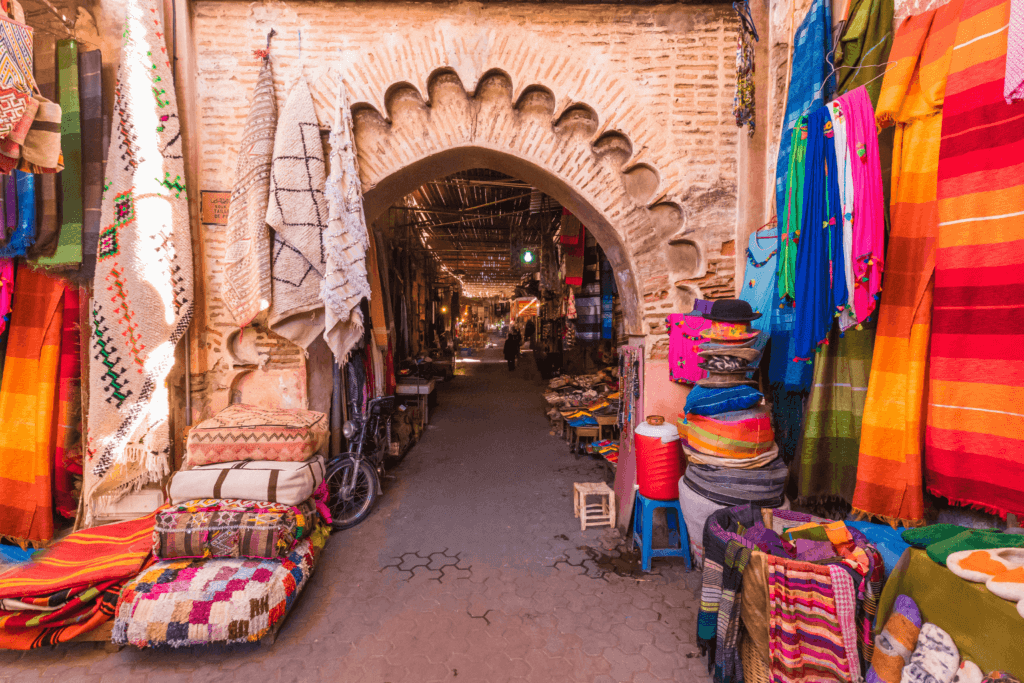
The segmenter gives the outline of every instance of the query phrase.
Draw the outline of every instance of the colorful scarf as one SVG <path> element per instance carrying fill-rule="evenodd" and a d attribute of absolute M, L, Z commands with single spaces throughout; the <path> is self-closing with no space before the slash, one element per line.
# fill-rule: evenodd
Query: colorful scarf
<path fill-rule="evenodd" d="M 857 656 L 856 640 L 849 640 L 853 635 L 848 631 L 856 612 L 856 601 L 849 598 L 853 590 L 853 580 L 841 567 L 821 565 L 769 555 L 767 559 L 768 575 L 770 670 L 774 683 L 807 683 L 824 680 L 858 681 L 860 666 Z"/>
<path fill-rule="evenodd" d="M 258 76 L 241 140 L 225 235 L 227 247 L 224 269 L 225 278 L 224 299 L 227 310 L 239 328 L 247 326 L 259 312 L 269 307 L 272 295 L 271 282 L 269 234 L 266 223 L 270 186 L 270 172 L 273 155 L 277 113 L 271 59 L 266 56 Z"/>
<path fill-rule="evenodd" d="M 82 476 L 81 419 L 81 385 L 80 295 L 77 287 L 70 286 L 65 289 L 64 297 L 60 360 L 58 372 L 58 398 L 54 465 L 55 507 L 58 513 L 67 518 L 74 519 L 77 512 L 79 494 L 75 488 L 75 479 Z"/>
<path fill-rule="evenodd" d="M 804 431 L 799 450 L 799 458 L 794 467 L 797 483 L 798 502 L 804 506 L 820 506 L 842 501 L 848 504 L 852 501 L 856 479 L 862 419 L 871 368 L 875 331 L 872 323 L 859 330 L 850 330 L 843 334 L 834 326 L 829 342 L 816 357 L 813 385 L 804 417 Z"/>
<path fill-rule="evenodd" d="M 369 240 L 363 206 L 363 198 L 356 154 L 353 124 L 346 87 L 339 77 L 335 114 L 330 137 L 331 156 L 330 161 L 331 172 L 326 185 L 326 192 L 329 209 L 329 219 L 324 236 L 327 256 L 325 278 L 321 293 L 325 309 L 325 325 L 324 338 L 339 364 L 345 361 L 364 333 L 364 316 L 360 302 L 371 297 L 366 262 Z"/>
<path fill-rule="evenodd" d="M 779 297 L 787 303 L 796 299 L 796 264 L 804 201 L 803 197 L 805 181 L 807 138 L 807 116 L 800 117 L 792 132 L 792 151 L 789 161 L 789 171 L 786 178 L 785 212 L 780 214 L 782 228 L 779 238 L 779 254 L 777 284 Z"/>
<path fill-rule="evenodd" d="M 1024 100 L 1024 0 L 1010 0 L 1010 13 L 1008 29 L 1008 40 L 1004 82 L 1004 98 L 1007 104 L 1020 100 Z"/>
<path fill-rule="evenodd" d="M 853 0 L 850 6 L 846 24 L 835 54 L 838 84 L 837 92 L 846 93 L 865 85 L 872 104 L 877 103 L 882 84 L 880 76 L 884 73 L 892 45 L 892 35 L 894 8 L 894 0 Z"/>
<path fill-rule="evenodd" d="M 11 305 L 13 293 L 14 281 L 15 263 L 13 259 L 0 259 L 0 334 L 6 332 L 11 311 Z"/>
<path fill-rule="evenodd" d="M 907 19 L 897 33 L 890 58 L 895 62 L 887 71 L 875 116 L 881 125 L 897 125 L 894 147 L 891 209 L 892 225 L 886 261 L 886 295 L 882 298 L 867 399 L 864 410 L 854 508 L 861 513 L 908 526 L 921 525 L 924 513 L 922 467 L 925 375 L 931 319 L 932 292 L 937 226 L 936 188 L 943 99 L 961 0 L 953 0 L 935 11 Z"/>
<path fill-rule="evenodd" d="M 52 256 L 39 257 L 36 261 L 37 265 L 64 269 L 78 266 L 82 261 L 82 229 L 83 211 L 82 188 L 82 144 L 78 68 L 78 41 L 69 39 L 57 42 L 58 82 L 58 92 L 62 114 L 61 127 L 61 149 L 64 159 L 64 171 L 61 175 L 62 196 L 61 207 L 61 226 L 56 248 Z"/>
<path fill-rule="evenodd" d="M 33 556 L 30 561 L 19 565 L 0 575 L 0 603 L 21 607 L 15 611 L 0 607 L 0 648 L 24 650 L 66 642 L 99 626 L 113 617 L 118 596 L 124 583 L 150 564 L 154 521 L 154 513 L 144 518 L 77 531 Z"/>
<path fill-rule="evenodd" d="M 669 337 L 669 380 L 679 383 L 693 384 L 707 376 L 706 370 L 698 367 L 702 360 L 698 353 L 702 339 L 701 332 L 710 326 L 711 322 L 702 316 L 691 314 L 670 314 L 665 318 Z"/>
<path fill-rule="evenodd" d="M 34 242 L 35 236 L 34 218 L 35 214 L 34 176 L 20 171 L 15 171 L 7 176 L 4 206 L 8 217 L 14 216 L 13 229 L 7 232 L 10 236 L 6 244 L 0 248 L 0 258 L 9 259 L 26 255 Z M 19 205 L 23 212 L 24 220 L 18 220 Z"/>
<path fill-rule="evenodd" d="M 0 137 L 5 137 L 22 118 L 31 100 L 31 94 L 35 86 L 33 75 L 33 28 L 3 16 L 0 19 L 0 92 L 4 105 L 0 113 Z"/>
<path fill-rule="evenodd" d="M 851 164 L 853 188 L 852 271 L 853 288 L 850 293 L 856 323 L 862 323 L 875 311 L 880 294 L 884 259 L 886 212 L 874 111 L 866 89 L 861 87 L 840 97 L 847 125 L 847 145 Z"/>
<path fill-rule="evenodd" d="M 44 545 L 53 535 L 52 467 L 54 447 L 54 417 L 61 335 L 62 299 L 65 287 L 58 281 L 22 263 L 18 272 L 3 380 L 0 386 L 0 536 L 23 545 Z"/>
<path fill-rule="evenodd" d="M 844 308 L 839 313 L 838 321 L 841 329 L 846 330 L 856 325 L 856 315 L 853 308 L 854 288 L 852 260 L 854 216 L 853 212 L 854 194 L 852 164 L 852 156 L 849 151 L 847 118 L 842 100 L 838 99 L 826 105 L 834 137 L 834 145 L 837 164 L 837 175 L 841 213 L 841 223 L 843 266 L 847 299 L 842 302 Z"/>
<path fill-rule="evenodd" d="M 1019 293 L 1024 285 L 1024 105 L 1005 103 L 1002 87 L 1007 41 L 1005 29 L 1010 20 L 1010 0 L 978 0 L 962 4 L 943 107 L 942 136 L 938 162 L 938 233 L 936 249 L 933 321 L 930 348 L 925 473 L 928 490 L 959 504 L 975 506 L 1000 515 L 1024 513 L 1024 410 L 1020 409 L 1024 380 L 1019 369 L 1024 337 L 1024 302 Z"/>
<path fill-rule="evenodd" d="M 174 350 L 188 329 L 193 313 L 191 238 L 178 113 L 171 65 L 162 51 L 151 50 L 163 40 L 164 30 L 156 0 L 132 0 L 128 3 L 115 98 L 115 122 L 108 155 L 99 247 L 90 317 L 90 403 L 88 413 L 88 462 L 85 490 L 88 525 L 93 502 L 116 500 L 150 482 L 160 482 L 170 471 L 169 404 L 167 378 L 174 362 Z"/>
<path fill-rule="evenodd" d="M 842 310 L 847 300 L 842 233 L 843 215 L 841 206 L 835 145 L 828 108 L 822 107 L 809 114 L 808 122 L 807 172 L 804 193 L 804 206 L 796 272 L 796 355 L 794 360 L 810 361 L 813 354 L 826 340 L 834 319 Z"/>
<path fill-rule="evenodd" d="M 565 284 L 576 286 L 583 286 L 584 257 L 586 238 L 586 229 L 573 214 L 564 214 L 562 222 L 563 231 L 570 227 L 568 235 L 563 234 L 562 239 L 565 267 Z M 576 240 L 569 242 L 565 241 L 571 239 L 574 234 Z M 578 228 L 573 232 L 572 227 Z"/>

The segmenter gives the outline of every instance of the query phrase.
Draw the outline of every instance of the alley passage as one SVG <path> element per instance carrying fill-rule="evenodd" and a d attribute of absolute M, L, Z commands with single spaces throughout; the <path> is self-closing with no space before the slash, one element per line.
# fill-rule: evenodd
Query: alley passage
<path fill-rule="evenodd" d="M 544 385 L 528 350 L 515 371 L 510 373 L 496 347 L 460 365 L 454 381 L 439 387 L 439 404 L 422 439 L 386 481 L 380 505 L 363 525 L 333 535 L 315 572 L 274 644 L 143 652 L 130 648 L 112 655 L 91 644 L 66 645 L 55 651 L 0 652 L 0 683 L 27 681 L 169 683 L 316 681 L 424 682 L 579 681 L 709 681 L 703 658 L 694 657 L 699 572 L 685 573 L 680 559 L 656 560 L 652 575 L 621 570 L 618 533 L 593 528 L 582 534 L 572 512 L 572 482 L 602 480 L 604 467 L 589 458 L 574 459 L 561 439 L 550 435 L 542 395 Z"/>

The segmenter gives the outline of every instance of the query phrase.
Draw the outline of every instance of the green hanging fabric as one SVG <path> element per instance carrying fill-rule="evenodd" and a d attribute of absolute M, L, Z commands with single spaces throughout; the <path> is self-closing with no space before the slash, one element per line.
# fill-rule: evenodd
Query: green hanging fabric
<path fill-rule="evenodd" d="M 78 267 L 82 260 L 82 234 L 83 212 L 82 183 L 82 150 L 77 40 L 60 40 L 57 45 L 57 60 L 58 74 L 57 91 L 62 112 L 61 129 L 61 144 L 65 166 L 61 178 L 63 197 L 61 205 L 62 211 L 62 221 L 56 250 L 52 257 L 41 257 L 34 261 L 36 265 L 61 269 Z"/>
<path fill-rule="evenodd" d="M 837 72 L 838 93 L 843 94 L 865 84 L 873 106 L 877 105 L 882 83 L 881 76 L 885 71 L 893 40 L 894 0 L 853 0 L 849 11 L 848 20 L 835 53 Z"/>
<path fill-rule="evenodd" d="M 777 282 L 779 297 L 786 302 L 792 302 L 795 298 L 796 260 L 803 206 L 803 197 L 805 178 L 805 161 L 807 146 L 807 115 L 802 115 L 792 130 L 792 141 L 784 203 L 784 213 L 780 218 L 780 240 Z"/>

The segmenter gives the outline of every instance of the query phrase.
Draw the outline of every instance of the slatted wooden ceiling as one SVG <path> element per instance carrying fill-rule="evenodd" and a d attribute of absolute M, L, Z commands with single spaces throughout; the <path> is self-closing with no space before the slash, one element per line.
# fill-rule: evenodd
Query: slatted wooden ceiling
<path fill-rule="evenodd" d="M 499 289 L 509 294 L 525 272 L 536 270 L 537 264 L 525 268 L 519 263 L 518 254 L 522 248 L 532 248 L 535 254 L 543 236 L 550 236 L 559 226 L 562 208 L 557 202 L 515 178 L 486 169 L 474 169 L 427 183 L 406 197 L 401 205 L 392 207 L 392 225 L 406 225 L 413 231 L 413 241 L 417 239 L 440 260 L 443 265 L 465 285 L 468 293 Z"/>

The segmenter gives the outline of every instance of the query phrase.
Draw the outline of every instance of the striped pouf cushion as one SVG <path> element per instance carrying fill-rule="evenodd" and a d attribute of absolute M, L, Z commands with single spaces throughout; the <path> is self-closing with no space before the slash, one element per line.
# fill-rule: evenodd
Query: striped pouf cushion
<path fill-rule="evenodd" d="M 748 409 L 705 416 L 680 414 L 677 425 L 680 435 L 689 447 L 699 452 L 725 458 L 750 458 L 770 451 L 774 446 L 774 433 L 772 428 L 769 410 L 766 406 L 756 406 Z"/>

